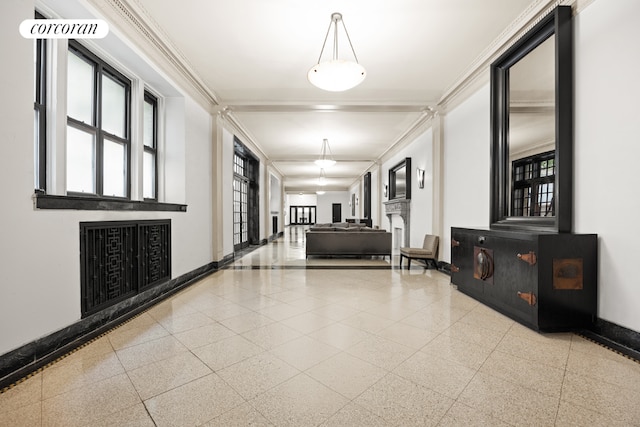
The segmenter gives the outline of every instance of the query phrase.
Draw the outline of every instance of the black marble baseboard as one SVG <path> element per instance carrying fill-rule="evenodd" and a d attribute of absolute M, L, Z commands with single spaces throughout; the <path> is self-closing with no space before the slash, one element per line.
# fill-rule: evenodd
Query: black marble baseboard
<path fill-rule="evenodd" d="M 438 266 L 438 270 L 448 275 L 452 274 L 451 273 L 451 264 L 443 261 L 438 261 L 437 264 Z"/>
<path fill-rule="evenodd" d="M 216 263 L 210 263 L 188 273 L 159 284 L 154 287 L 78 321 L 64 328 L 0 356 L 0 391 L 5 388 L 97 337 L 124 322 L 200 279 L 216 271 Z"/>
<path fill-rule="evenodd" d="M 587 338 L 599 343 L 635 360 L 640 362 L 640 333 L 605 320 L 601 319 L 597 319 L 591 330 L 580 331 L 580 334 Z"/>
<path fill-rule="evenodd" d="M 278 233 L 273 234 L 267 238 L 268 242 L 270 243 L 276 240 L 284 235 L 283 231 Z"/>
<path fill-rule="evenodd" d="M 236 251 L 232 254 L 233 260 L 238 259 L 254 251 L 259 248 L 268 244 L 270 244 L 269 243 L 268 239 L 261 239 L 255 244 L 251 244 L 243 248 Z"/>
<path fill-rule="evenodd" d="M 226 269 L 235 270 L 396 270 L 394 269 L 401 270 L 401 267 L 389 265 L 372 265 L 368 266 L 364 265 L 240 265 L 225 267 Z"/>
<path fill-rule="evenodd" d="M 233 263 L 235 259 L 235 255 L 236 254 L 233 253 L 226 255 L 223 259 L 215 263 L 217 269 L 221 269 Z"/>

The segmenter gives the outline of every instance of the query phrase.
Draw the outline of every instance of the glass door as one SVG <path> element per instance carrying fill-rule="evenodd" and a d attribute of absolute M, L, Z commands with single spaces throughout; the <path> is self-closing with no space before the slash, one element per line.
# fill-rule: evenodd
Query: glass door
<path fill-rule="evenodd" d="M 290 225 L 308 225 L 315 224 L 316 220 L 316 206 L 290 206 Z"/>

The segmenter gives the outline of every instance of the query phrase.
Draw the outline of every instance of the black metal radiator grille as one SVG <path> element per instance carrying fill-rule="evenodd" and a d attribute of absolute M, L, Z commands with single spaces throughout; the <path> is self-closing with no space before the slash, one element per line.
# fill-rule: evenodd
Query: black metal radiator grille
<path fill-rule="evenodd" d="M 81 307 L 83 316 L 96 312 L 136 294 L 145 289 L 170 278 L 170 241 L 170 220 L 147 221 L 85 222 L 80 224 L 81 290 Z"/>
<path fill-rule="evenodd" d="M 146 224 L 140 225 L 139 229 L 141 269 L 141 276 L 140 287 L 145 288 L 151 286 L 157 282 L 169 276 L 170 266 L 170 223 L 162 224 Z"/>

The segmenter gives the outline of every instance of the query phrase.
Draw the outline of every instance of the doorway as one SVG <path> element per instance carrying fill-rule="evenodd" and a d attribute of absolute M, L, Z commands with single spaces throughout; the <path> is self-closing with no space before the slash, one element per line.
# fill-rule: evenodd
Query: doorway
<path fill-rule="evenodd" d="M 290 225 L 311 225 L 316 223 L 316 206 L 290 206 Z"/>
<path fill-rule="evenodd" d="M 333 203 L 332 206 L 332 223 L 337 223 L 342 222 L 342 214 L 341 212 L 342 204 L 338 203 Z"/>

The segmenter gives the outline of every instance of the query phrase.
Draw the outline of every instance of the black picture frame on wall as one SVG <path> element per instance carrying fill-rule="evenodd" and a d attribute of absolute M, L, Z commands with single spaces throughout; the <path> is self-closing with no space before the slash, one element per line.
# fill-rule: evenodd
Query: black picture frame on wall
<path fill-rule="evenodd" d="M 412 175 L 411 162 L 411 158 L 407 157 L 393 167 L 389 169 L 389 200 L 404 199 L 411 199 L 411 180 Z"/>

